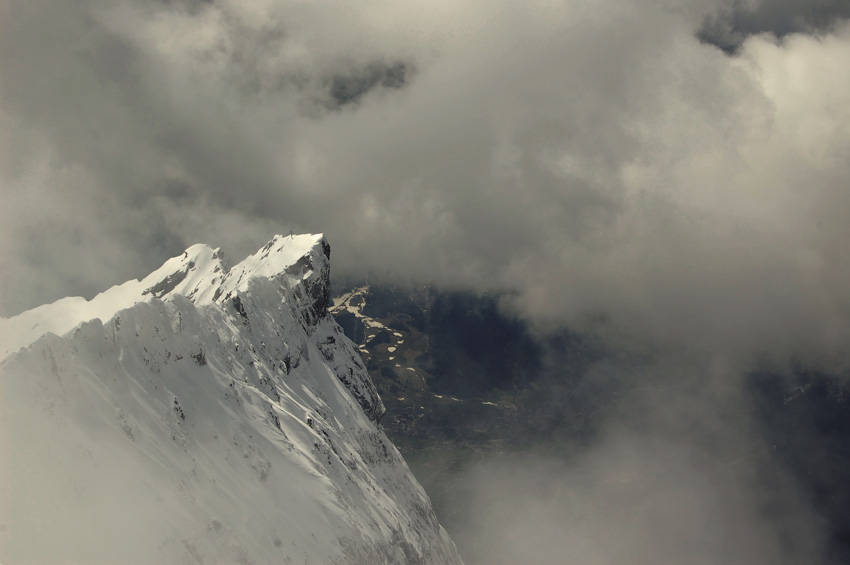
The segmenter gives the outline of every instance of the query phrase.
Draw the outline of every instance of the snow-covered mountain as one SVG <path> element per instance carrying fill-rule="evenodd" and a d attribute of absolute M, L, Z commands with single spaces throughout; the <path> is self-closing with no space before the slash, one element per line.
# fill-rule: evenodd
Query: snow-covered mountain
<path fill-rule="evenodd" d="M 113 287 L 93 299 L 69 298 L 0 321 L 0 563 L 461 563 L 453 543 L 437 521 L 427 496 L 378 424 L 385 409 L 355 348 L 328 314 L 330 248 L 322 235 L 278 236 L 251 257 L 228 270 L 217 250 L 196 244 L 142 280 Z"/>

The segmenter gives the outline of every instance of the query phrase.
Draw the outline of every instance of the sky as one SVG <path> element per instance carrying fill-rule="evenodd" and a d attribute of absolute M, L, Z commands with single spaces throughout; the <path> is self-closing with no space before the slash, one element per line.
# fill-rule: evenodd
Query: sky
<path fill-rule="evenodd" d="M 800 366 L 836 372 L 846 371 L 850 336 L 850 7 L 840 0 L 536 0 L 374 1 L 216 0 L 0 0 L 0 315 L 9 316 L 68 295 L 91 296 L 115 284 L 145 275 L 195 242 L 222 247 L 233 264 L 280 232 L 324 232 L 332 245 L 334 275 L 502 293 L 504 309 L 542 330 L 563 326 L 604 336 L 612 344 L 658 355 L 654 373 L 689 383 L 636 439 L 626 417 L 612 420 L 608 437 L 571 469 L 543 464 L 528 472 L 584 480 L 589 491 L 578 494 L 568 485 L 523 499 L 575 524 L 575 517 L 542 502 L 567 498 L 583 509 L 590 500 L 626 504 L 591 480 L 602 463 L 655 470 L 657 438 L 676 430 L 664 419 L 674 412 L 714 426 L 724 421 L 723 406 L 737 398 L 735 383 L 747 368 Z M 782 530 L 748 518 L 764 500 L 707 513 L 716 529 L 731 515 L 743 520 L 740 555 L 779 556 Z M 666 452 L 677 485 L 707 501 L 717 492 L 716 474 L 694 475 L 694 462 L 712 450 L 692 438 L 681 451 Z M 634 548 L 625 541 L 600 555 L 575 554 L 583 562 L 623 562 Z M 743 470 L 721 500 L 733 501 L 757 482 Z M 597 505 L 583 524 L 597 533 L 610 517 Z M 663 500 L 664 516 L 682 516 L 681 499 Z M 727 440 L 746 419 L 733 417 L 719 427 Z M 643 494 L 667 484 L 650 471 Z M 511 477 L 510 468 L 487 475 Z"/>

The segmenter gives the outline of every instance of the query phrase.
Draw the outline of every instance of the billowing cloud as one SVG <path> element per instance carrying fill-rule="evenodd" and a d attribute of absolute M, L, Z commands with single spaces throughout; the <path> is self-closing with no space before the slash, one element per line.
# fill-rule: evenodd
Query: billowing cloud
<path fill-rule="evenodd" d="M 273 231 L 324 231 L 334 245 L 336 272 L 365 273 L 512 292 L 518 312 L 540 322 L 591 326 L 656 344 L 716 349 L 732 355 L 834 359 L 850 336 L 846 212 L 850 177 L 850 26 L 838 23 L 819 36 L 787 34 L 780 44 L 766 36 L 749 36 L 733 59 L 696 38 L 702 21 L 725 10 L 722 4 L 598 2 L 378 3 L 92 2 L 61 6 L 49 1 L 5 3 L 1 41 L 4 228 L 2 307 L 6 315 L 69 293 L 92 294 L 108 284 L 142 274 L 196 239 L 222 246 L 235 257 L 262 243 Z"/>

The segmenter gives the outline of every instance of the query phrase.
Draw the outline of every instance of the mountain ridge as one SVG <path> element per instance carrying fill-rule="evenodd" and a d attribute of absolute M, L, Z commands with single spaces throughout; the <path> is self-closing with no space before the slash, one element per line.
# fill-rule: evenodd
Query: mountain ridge
<path fill-rule="evenodd" d="M 353 345 L 327 313 L 330 247 L 322 235 L 276 237 L 248 259 L 227 270 L 217 250 L 195 245 L 142 280 L 119 285 L 87 302 L 62 300 L 36 313 L 43 318 L 52 309 L 66 316 L 59 323 L 133 302 L 105 320 L 96 315 L 61 334 L 48 331 L 0 360 L 0 420 L 5 464 L 0 467 L 4 485 L 0 498 L 0 562 L 55 561 L 101 563 L 303 562 L 342 563 L 461 563 L 453 543 L 437 521 L 428 498 L 378 424 L 385 409 Z M 28 324 L 35 319 L 30 312 L 4 321 L 6 328 Z"/>
<path fill-rule="evenodd" d="M 286 236 L 277 235 L 257 252 L 231 268 L 226 267 L 220 247 L 215 249 L 205 244 L 193 244 L 180 255 L 165 261 L 163 265 L 142 279 L 128 281 L 105 290 L 89 300 L 81 297 L 66 297 L 49 304 L 42 305 L 9 318 L 0 318 L 0 359 L 19 348 L 27 345 L 45 333 L 63 334 L 82 322 L 95 318 L 106 322 L 120 310 L 140 302 L 180 295 L 185 296 L 198 305 L 219 301 L 222 295 L 231 294 L 237 289 L 246 290 L 249 280 L 259 276 L 274 276 L 290 268 L 290 275 L 295 275 L 297 261 L 318 253 L 313 248 L 320 246 L 325 259 L 329 260 L 330 248 L 322 233 Z M 330 268 L 320 263 L 315 276 L 320 279 L 329 275 L 324 271 Z M 310 274 L 301 269 L 304 276 Z"/>

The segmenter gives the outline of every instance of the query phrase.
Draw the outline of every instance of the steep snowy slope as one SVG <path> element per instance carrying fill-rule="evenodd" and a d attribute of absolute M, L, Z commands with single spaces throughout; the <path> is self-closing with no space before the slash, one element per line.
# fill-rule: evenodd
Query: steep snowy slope
<path fill-rule="evenodd" d="M 197 244 L 144 279 L 114 287 L 91 300 L 65 299 L 1 322 L 0 403 L 0 563 L 460 563 L 453 544 L 437 522 L 427 497 L 377 423 L 385 410 L 354 347 L 327 313 L 330 248 L 322 236 L 277 237 L 254 255 L 228 271 L 216 250 Z"/>

